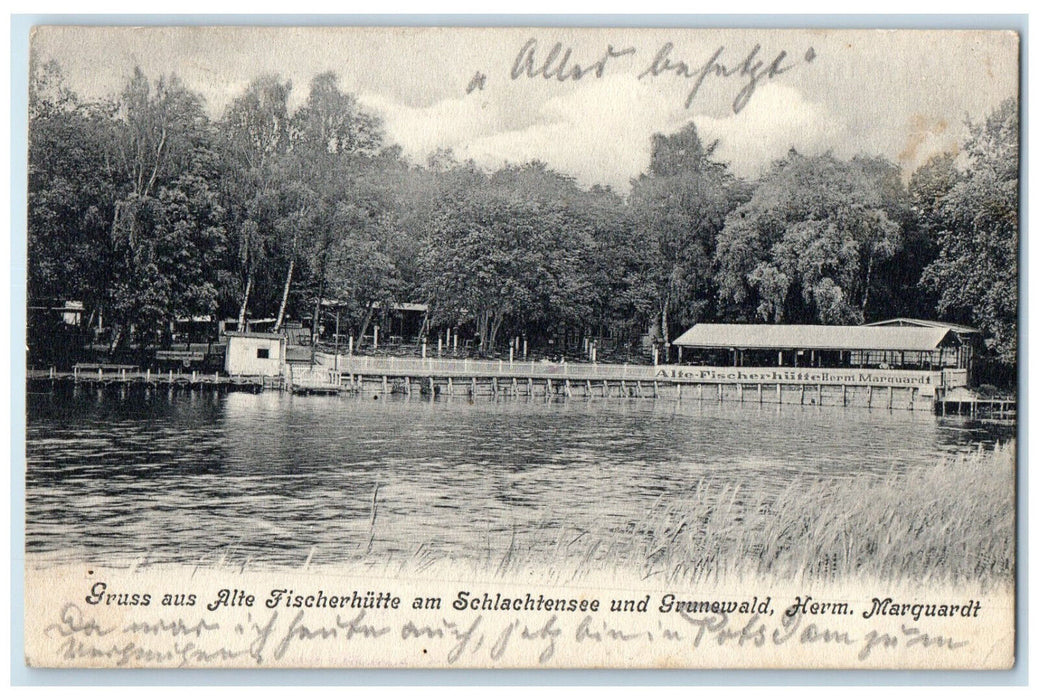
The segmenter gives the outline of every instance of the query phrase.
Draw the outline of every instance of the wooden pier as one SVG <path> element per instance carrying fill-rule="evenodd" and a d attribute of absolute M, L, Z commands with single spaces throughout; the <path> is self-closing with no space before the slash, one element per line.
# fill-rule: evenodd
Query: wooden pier
<path fill-rule="evenodd" d="M 72 381 L 78 384 L 136 386 L 178 388 L 207 388 L 251 391 L 282 390 L 284 382 L 281 376 L 246 376 L 228 375 L 212 372 L 153 371 L 149 369 L 142 370 L 132 365 L 98 364 L 78 364 L 70 371 L 61 371 L 51 368 L 43 370 L 31 369 L 27 371 L 27 379 L 31 381 Z"/>
<path fill-rule="evenodd" d="M 791 370 L 787 368 L 713 368 L 591 363 L 556 363 L 500 360 L 447 360 L 443 359 L 329 355 L 317 354 L 315 361 L 340 373 L 343 385 L 355 392 L 378 395 L 468 396 L 513 397 L 667 398 L 679 401 L 690 400 L 764 404 L 768 403 L 917 410 L 935 410 L 934 386 L 884 384 L 849 379 L 838 370 Z M 917 379 L 940 381 L 941 373 L 917 373 Z M 744 380 L 745 376 L 758 377 L 779 376 L 778 381 Z"/>
<path fill-rule="evenodd" d="M 952 415 L 966 416 L 974 419 L 1000 421 L 1015 421 L 1017 417 L 1017 401 L 1015 397 L 1002 396 L 998 397 L 984 397 L 963 392 L 959 392 L 940 397 L 936 403 L 936 410 L 941 416 Z"/>
<path fill-rule="evenodd" d="M 890 410 L 923 410 L 1010 419 L 1016 415 L 1016 402 L 1012 398 L 980 399 L 964 388 L 947 389 L 940 385 L 942 375 L 917 373 L 914 380 L 932 382 L 928 385 L 882 383 L 907 379 L 912 374 L 850 373 L 846 370 L 771 368 L 669 366 L 424 358 L 408 358 L 315 354 L 312 363 L 285 363 L 279 376 L 242 376 L 173 370 L 158 372 L 129 365 L 78 365 L 71 371 L 29 370 L 29 380 L 68 380 L 86 384 L 254 391 L 279 390 L 301 395 L 355 393 L 379 396 L 393 395 L 434 397 L 438 396 L 551 398 L 555 397 L 653 399 L 817 406 L 859 407 Z"/>

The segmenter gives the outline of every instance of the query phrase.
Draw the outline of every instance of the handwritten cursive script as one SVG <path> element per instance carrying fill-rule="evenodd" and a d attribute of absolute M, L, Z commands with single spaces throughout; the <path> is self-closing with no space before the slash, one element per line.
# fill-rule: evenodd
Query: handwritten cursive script
<path fill-rule="evenodd" d="M 708 78 L 738 78 L 745 81 L 732 104 L 733 113 L 738 113 L 745 107 L 762 81 L 770 80 L 794 68 L 798 63 L 788 59 L 787 51 L 782 50 L 769 60 L 759 58 L 761 46 L 756 44 L 743 59 L 737 59 L 735 63 L 722 57 L 727 47 L 719 46 L 707 61 L 697 67 L 692 67 L 685 61 L 672 59 L 673 43 L 667 42 L 659 50 L 650 65 L 639 74 L 638 78 L 655 77 L 668 74 L 694 81 L 685 103 L 686 109 L 691 106 L 700 89 Z M 811 63 L 816 57 L 814 49 L 808 48 L 801 63 Z"/>
<path fill-rule="evenodd" d="M 702 63 L 676 58 L 674 43 L 666 42 L 658 49 L 649 63 L 637 76 L 638 80 L 658 78 L 667 76 L 691 80 L 692 86 L 685 101 L 685 107 L 690 109 L 701 89 L 707 82 L 730 79 L 737 82 L 740 88 L 732 103 L 732 111 L 737 114 L 746 107 L 760 85 L 790 71 L 798 66 L 812 63 L 817 58 L 814 48 L 809 47 L 799 59 L 792 58 L 786 49 L 763 57 L 761 44 L 756 44 L 746 53 L 730 57 L 726 46 L 720 46 Z M 534 79 L 552 80 L 560 83 L 581 81 L 584 77 L 601 78 L 606 74 L 608 66 L 622 59 L 636 57 L 636 47 L 616 48 L 611 44 L 600 54 L 593 54 L 589 60 L 578 60 L 573 47 L 556 42 L 546 51 L 541 50 L 536 39 L 530 38 L 522 45 L 513 62 L 510 74 L 511 80 Z M 467 93 L 486 86 L 486 77 L 478 71 L 467 89 Z"/>

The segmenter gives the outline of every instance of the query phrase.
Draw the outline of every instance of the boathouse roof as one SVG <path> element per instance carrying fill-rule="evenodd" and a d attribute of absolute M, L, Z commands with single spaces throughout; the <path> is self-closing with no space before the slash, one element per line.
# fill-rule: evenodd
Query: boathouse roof
<path fill-rule="evenodd" d="M 812 325 L 726 324 L 699 323 L 673 341 L 675 345 L 698 348 L 741 349 L 798 349 L 831 350 L 933 351 L 938 349 L 952 332 L 949 326 L 923 327 L 901 326 L 834 326 Z"/>
<path fill-rule="evenodd" d="M 961 335 L 968 335 L 981 334 L 979 329 L 963 325 L 929 320 L 900 317 L 876 322 L 863 325 L 873 327 L 932 327 L 930 328 L 942 327 L 947 328 Z"/>
<path fill-rule="evenodd" d="M 252 331 L 226 331 L 223 335 L 230 337 L 250 338 L 271 339 L 282 339 L 286 336 L 282 333 L 256 332 Z"/>

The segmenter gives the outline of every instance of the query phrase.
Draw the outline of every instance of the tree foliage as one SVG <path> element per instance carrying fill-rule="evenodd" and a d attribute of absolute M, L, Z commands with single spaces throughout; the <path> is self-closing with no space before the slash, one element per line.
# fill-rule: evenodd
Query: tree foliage
<path fill-rule="evenodd" d="M 716 254 L 719 297 L 727 313 L 743 320 L 796 323 L 857 324 L 871 318 L 871 303 L 879 285 L 877 268 L 902 250 L 903 228 L 897 169 L 892 165 L 872 158 L 842 161 L 830 155 L 808 158 L 793 151 L 776 163 L 755 187 L 752 198 L 729 215 L 718 238 Z"/>
<path fill-rule="evenodd" d="M 656 319 L 654 323 L 665 343 L 669 342 L 673 328 L 683 328 L 698 321 L 713 317 L 715 293 L 713 271 L 716 240 L 728 214 L 744 197 L 744 185 L 732 175 L 724 164 L 712 160 L 716 144 L 704 145 L 691 122 L 673 136 L 653 136 L 649 173 L 634 181 L 631 199 L 635 217 L 640 223 L 644 245 L 651 251 L 650 282 L 654 289 Z"/>
<path fill-rule="evenodd" d="M 951 160 L 932 163 L 917 185 L 918 206 L 925 225 L 937 238 L 938 255 L 923 273 L 922 286 L 938 294 L 938 312 L 981 327 L 989 337 L 989 344 L 998 358 L 1009 365 L 1016 362 L 1017 338 L 1019 183 L 1019 127 L 1018 106 L 1016 100 L 1007 100 L 983 122 L 970 124 L 970 137 L 964 148 L 962 167 L 954 168 Z"/>
<path fill-rule="evenodd" d="M 58 64 L 32 62 L 29 108 L 28 295 L 34 309 L 76 300 L 84 304 L 83 327 L 104 327 L 112 347 L 165 343 L 176 319 L 195 316 L 306 321 L 320 333 L 324 302 L 334 301 L 344 330 L 359 338 L 403 301 L 429 304 L 421 334 L 451 327 L 477 339 L 483 353 L 499 352 L 505 339 L 523 335 L 536 348 L 559 350 L 583 338 L 610 339 L 620 347 L 641 348 L 647 339 L 666 343 L 684 327 L 703 320 L 852 324 L 898 315 L 945 318 L 983 327 L 998 359 L 1015 361 L 1017 300 L 1018 123 L 1016 102 L 1010 101 L 971 130 L 960 156 L 939 156 L 905 179 L 898 168 L 881 157 L 804 156 L 792 151 L 752 183 L 736 178 L 691 123 L 673 134 L 653 134 L 649 163 L 627 196 L 600 186 L 585 188 L 539 161 L 485 170 L 439 150 L 422 166 L 409 164 L 385 135 L 381 122 L 327 72 L 316 76 L 295 110 L 291 83 L 275 75 L 260 75 L 233 98 L 218 119 L 210 120 L 203 99 L 172 76 L 149 77 L 137 68 L 117 95 L 95 102 L 83 101 L 65 85 Z M 30 345 L 41 348 L 49 331 L 30 327 Z"/>

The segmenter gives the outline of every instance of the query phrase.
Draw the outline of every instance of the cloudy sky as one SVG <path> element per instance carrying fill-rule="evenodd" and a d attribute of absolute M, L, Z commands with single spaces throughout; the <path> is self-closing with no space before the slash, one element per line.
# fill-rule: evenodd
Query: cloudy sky
<path fill-rule="evenodd" d="M 937 152 L 954 149 L 963 138 L 965 118 L 980 119 L 1018 89 L 1018 42 L 1011 33 L 976 32 L 510 28 L 506 29 L 254 28 L 40 28 L 31 41 L 37 58 L 59 60 L 72 87 L 84 98 L 116 94 L 137 64 L 151 77 L 173 72 L 203 96 L 214 118 L 260 73 L 275 73 L 293 81 L 295 104 L 304 100 L 311 77 L 328 69 L 340 75 L 340 86 L 384 119 L 387 134 L 416 163 L 440 146 L 488 167 L 539 159 L 589 185 L 601 182 L 622 190 L 648 165 L 651 133 L 672 133 L 692 119 L 706 138 L 719 140 L 717 155 L 742 176 L 752 177 L 792 147 L 806 153 L 883 154 L 910 172 Z M 572 73 L 578 65 L 585 74 L 577 81 Z"/>

